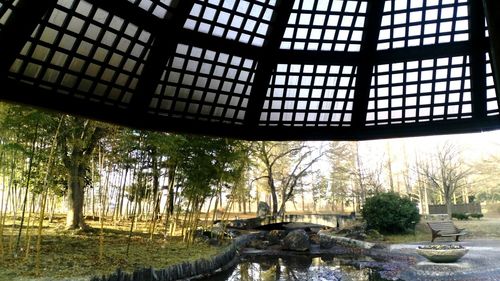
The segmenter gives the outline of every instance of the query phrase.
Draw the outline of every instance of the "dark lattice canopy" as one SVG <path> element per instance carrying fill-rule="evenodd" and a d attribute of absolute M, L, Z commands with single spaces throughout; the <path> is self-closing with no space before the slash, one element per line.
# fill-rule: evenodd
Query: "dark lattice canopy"
<path fill-rule="evenodd" d="M 498 34 L 499 4 L 494 0 L 403 0 L 367 1 L 345 0 L 35 0 L 0 0 L 0 98 L 140 128 L 255 139 L 363 139 L 481 131 L 500 128 L 498 88 Z"/>

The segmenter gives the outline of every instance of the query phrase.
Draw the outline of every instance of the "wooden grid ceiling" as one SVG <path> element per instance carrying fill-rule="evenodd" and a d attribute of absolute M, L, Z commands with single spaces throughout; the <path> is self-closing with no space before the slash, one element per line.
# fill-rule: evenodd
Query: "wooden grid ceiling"
<path fill-rule="evenodd" d="M 139 128 L 260 140 L 351 140 L 483 131 L 500 128 L 499 98 L 495 82 L 498 78 L 495 47 L 498 5 L 495 0 L 403 0 L 367 1 L 345 0 L 34 0 L 0 0 L 0 99 L 27 104 Z"/>

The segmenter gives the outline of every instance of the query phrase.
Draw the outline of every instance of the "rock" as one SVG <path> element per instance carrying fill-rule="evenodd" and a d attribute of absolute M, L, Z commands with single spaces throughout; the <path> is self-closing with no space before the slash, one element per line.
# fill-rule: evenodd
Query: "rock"
<path fill-rule="evenodd" d="M 321 229 L 317 232 L 319 233 L 317 234 L 326 233 L 324 234 L 331 233 L 329 234 L 334 233 L 336 232 L 336 229 L 331 227 L 325 227 Z"/>
<path fill-rule="evenodd" d="M 217 236 L 222 237 L 226 235 L 225 230 L 225 226 L 221 223 L 223 222 L 218 222 L 214 224 L 211 229 L 212 237 Z"/>
<path fill-rule="evenodd" d="M 234 239 L 235 238 L 241 235 L 241 231 L 233 229 L 228 229 L 226 232 L 226 233 L 229 237 Z"/>
<path fill-rule="evenodd" d="M 269 205 L 265 202 L 262 201 L 258 203 L 257 213 L 257 217 L 264 218 L 262 217 L 266 217 L 270 215 L 270 209 Z"/>
<path fill-rule="evenodd" d="M 257 233 L 257 239 L 266 240 L 268 236 L 268 232 L 266 231 L 261 231 Z"/>
<path fill-rule="evenodd" d="M 214 238 L 210 238 L 209 240 L 208 238 L 208 242 L 207 240 L 208 245 L 213 246 L 220 246 L 221 244 L 221 243 L 218 239 Z"/>
<path fill-rule="evenodd" d="M 359 225 L 354 225 L 350 230 L 345 236 L 346 237 L 358 240 L 366 240 L 367 236 L 366 231 L 366 224 L 357 224 Z"/>
<path fill-rule="evenodd" d="M 299 230 L 295 230 L 289 233 L 282 241 L 282 246 L 283 250 L 300 251 L 308 251 L 310 246 L 309 236 L 308 235 L 304 230 L 300 229 Z"/>
<path fill-rule="evenodd" d="M 239 229 L 243 229 L 247 227 L 245 222 L 242 220 L 236 220 L 228 222 L 228 227 Z"/>
<path fill-rule="evenodd" d="M 367 230 L 366 234 L 370 240 L 382 241 L 384 238 L 384 236 L 378 232 L 378 231 L 374 229 L 369 229 L 371 230 Z"/>
<path fill-rule="evenodd" d="M 349 247 L 359 248 L 366 249 L 371 249 L 376 244 L 372 243 L 363 241 L 339 236 L 333 236 L 326 234 L 320 234 L 320 238 L 322 236 L 327 236 L 334 241 L 334 243 L 343 245 Z"/>
<path fill-rule="evenodd" d="M 313 244 L 319 245 L 320 243 L 320 238 L 318 234 L 316 233 L 311 233 L 313 234 L 309 234 L 310 243 Z"/>
<path fill-rule="evenodd" d="M 335 244 L 335 241 L 328 235 L 321 235 L 321 234 L 317 236 L 319 236 L 319 240 L 320 248 L 324 249 L 328 249 L 332 248 Z"/>
<path fill-rule="evenodd" d="M 268 241 L 256 240 L 251 240 L 247 245 L 247 247 L 252 248 L 258 249 L 262 250 L 267 248 L 269 246 L 269 242 Z"/>
<path fill-rule="evenodd" d="M 356 231 L 357 232 L 353 232 L 346 235 L 347 238 L 349 238 L 357 240 L 366 240 L 367 236 L 364 232 L 360 232 Z"/>
<path fill-rule="evenodd" d="M 197 229 L 196 231 L 195 229 L 194 235 L 195 239 L 201 240 L 202 241 L 206 241 L 214 236 L 210 231 L 202 229 Z"/>
<path fill-rule="evenodd" d="M 266 250 L 271 251 L 282 251 L 282 249 L 281 244 L 277 244 L 273 245 L 269 245 L 266 249 Z"/>
<path fill-rule="evenodd" d="M 389 246 L 385 244 L 376 243 L 372 248 L 372 249 L 387 250 L 389 249 Z"/>
<path fill-rule="evenodd" d="M 279 244 L 282 238 L 283 239 L 286 235 L 286 231 L 282 230 L 271 230 L 268 235 L 267 238 L 271 246 L 272 245 Z"/>
<path fill-rule="evenodd" d="M 263 219 L 258 217 L 254 217 L 256 218 L 251 218 L 247 219 L 244 221 L 245 225 L 245 229 L 254 229 L 259 226 L 260 226 Z"/>

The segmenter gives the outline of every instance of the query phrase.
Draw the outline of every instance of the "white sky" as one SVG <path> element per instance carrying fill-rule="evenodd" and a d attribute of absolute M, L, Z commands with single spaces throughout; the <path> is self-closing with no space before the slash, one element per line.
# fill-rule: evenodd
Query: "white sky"
<path fill-rule="evenodd" d="M 500 130 L 479 133 L 459 134 L 435 136 L 386 139 L 365 141 L 361 141 L 359 144 L 362 162 L 366 165 L 378 165 L 382 161 L 386 162 L 388 150 L 386 146 L 389 146 L 391 152 L 394 172 L 397 172 L 406 157 L 409 165 L 414 163 L 415 156 L 424 157 L 429 154 L 434 154 L 440 145 L 446 142 L 451 142 L 459 147 L 466 162 L 471 161 L 477 161 L 485 158 L 493 154 L 500 155 Z M 330 172 L 330 164 L 325 157 L 314 167 L 321 170 L 323 175 L 328 176 Z M 310 142 L 315 146 L 322 146 L 327 147 L 329 142 L 324 141 L 320 142 Z"/>

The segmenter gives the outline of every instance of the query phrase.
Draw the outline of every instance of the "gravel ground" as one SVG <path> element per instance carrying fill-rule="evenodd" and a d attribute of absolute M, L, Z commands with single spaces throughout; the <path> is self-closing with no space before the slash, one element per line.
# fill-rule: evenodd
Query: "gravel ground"
<path fill-rule="evenodd" d="M 430 262 L 416 253 L 416 248 L 421 245 L 427 245 L 432 243 L 399 244 L 391 245 L 388 252 L 393 255 L 398 255 L 413 256 L 416 262 L 401 270 L 397 277 L 402 280 L 408 281 L 413 280 L 417 281 L 424 280 L 446 280 L 475 281 L 500 280 L 500 240 L 468 240 L 464 242 L 434 242 L 446 244 L 450 243 L 461 245 L 469 249 L 469 252 L 456 263 L 440 264 Z"/>

